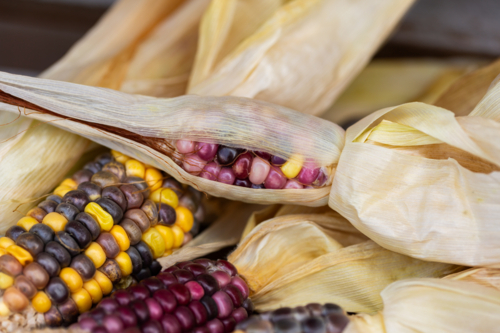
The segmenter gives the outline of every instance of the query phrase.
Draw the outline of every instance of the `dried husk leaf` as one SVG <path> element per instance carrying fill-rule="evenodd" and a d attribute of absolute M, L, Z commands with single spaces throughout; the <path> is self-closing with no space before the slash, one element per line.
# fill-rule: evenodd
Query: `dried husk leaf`
<path fill-rule="evenodd" d="M 409 279 L 396 282 L 387 287 L 381 294 L 384 302 L 383 312 L 371 317 L 364 314 L 350 317 L 351 322 L 343 332 L 347 333 L 446 333 L 450 332 L 463 333 L 475 332 L 482 333 L 498 331 L 500 323 L 500 291 L 495 290 L 469 282 L 448 280 L 430 279 Z"/>
<path fill-rule="evenodd" d="M 472 268 L 456 273 L 444 277 L 444 279 L 447 279 L 472 282 L 488 287 L 493 288 L 500 291 L 500 267 L 499 265 L 491 267 L 486 267 Z"/>
<path fill-rule="evenodd" d="M 497 222 L 500 211 L 499 195 L 500 191 L 500 124 L 490 118 L 497 119 L 500 112 L 498 91 L 500 87 L 495 84 L 474 111 L 477 116 L 455 117 L 453 113 L 441 108 L 421 103 L 410 103 L 378 111 L 366 117 L 348 129 L 346 136 L 346 142 L 334 179 L 329 205 L 350 221 L 362 232 L 380 245 L 390 250 L 425 260 L 453 263 L 470 266 L 489 265 L 500 262 L 500 248 L 497 243 L 500 236 L 500 227 Z"/>
<path fill-rule="evenodd" d="M 323 112 L 367 63 L 373 54 L 412 3 L 412 0 L 355 1 L 343 0 L 271 0 L 267 1 L 217 0 L 211 3 L 202 20 L 198 51 L 189 84 L 189 93 L 217 96 L 228 95 L 241 96 L 263 100 L 292 108 L 304 113 L 319 114 Z"/>
<path fill-rule="evenodd" d="M 218 183 L 188 174 L 166 155 L 173 153 L 167 140 L 188 139 L 197 141 L 212 140 L 225 145 L 265 151 L 288 158 L 293 154 L 301 154 L 304 158 L 331 169 L 330 183 L 344 140 L 344 131 L 334 123 L 265 102 L 236 97 L 213 97 L 185 96 L 168 99 L 159 99 L 138 95 L 131 95 L 111 90 L 0 73 L 0 90 L 18 98 L 10 103 L 22 104 L 27 100 L 29 108 L 35 108 L 43 113 L 30 113 L 29 117 L 46 121 L 52 120 L 54 125 L 76 133 L 166 171 L 178 180 L 209 194 L 252 203 L 298 203 L 311 206 L 324 206 L 328 200 L 329 186 L 313 189 L 289 190 L 256 190 Z M 15 113 L 16 107 L 3 104 L 4 109 Z M 3 94 L 4 101 L 11 97 Z"/>
<path fill-rule="evenodd" d="M 389 251 L 370 241 L 343 218 L 334 212 L 333 214 L 310 214 L 286 215 L 274 218 L 258 225 L 241 241 L 238 247 L 228 258 L 246 280 L 251 290 L 251 297 L 258 311 L 265 311 L 284 306 L 296 306 L 314 302 L 322 303 L 329 302 L 337 303 L 347 311 L 372 313 L 381 309 L 382 301 L 379 294 L 388 284 L 401 279 L 416 277 L 441 277 L 462 269 L 453 265 L 422 261 Z"/>

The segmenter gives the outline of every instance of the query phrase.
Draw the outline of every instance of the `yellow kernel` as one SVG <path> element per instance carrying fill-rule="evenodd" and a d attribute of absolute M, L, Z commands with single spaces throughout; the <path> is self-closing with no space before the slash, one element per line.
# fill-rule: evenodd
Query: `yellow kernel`
<path fill-rule="evenodd" d="M 171 227 L 171 229 L 174 235 L 174 240 L 173 249 L 179 248 L 182 244 L 184 239 L 184 233 L 182 229 L 179 226 L 175 225 Z"/>
<path fill-rule="evenodd" d="M 190 210 L 186 208 L 181 206 L 176 208 L 176 220 L 175 225 L 179 226 L 182 230 L 186 233 L 190 231 L 192 227 L 194 222 L 194 218 L 193 215 Z"/>
<path fill-rule="evenodd" d="M 121 272 L 123 276 L 127 276 L 131 274 L 133 269 L 132 264 L 131 258 L 129 256 L 126 252 L 120 252 L 118 256 L 114 258 L 120 268 Z"/>
<path fill-rule="evenodd" d="M 13 285 L 14 281 L 14 278 L 6 274 L 2 273 L 0 273 L 0 289 L 6 289 Z"/>
<path fill-rule="evenodd" d="M 44 313 L 48 311 L 51 307 L 52 303 L 48 297 L 43 291 L 39 291 L 32 300 L 32 305 L 35 310 L 36 311 L 40 313 Z"/>
<path fill-rule="evenodd" d="M 32 217 L 26 216 L 22 218 L 17 222 L 17 226 L 19 226 L 23 228 L 24 230 L 29 231 L 33 225 L 35 225 L 39 223 L 37 220 Z"/>
<path fill-rule="evenodd" d="M 11 313 L 10 310 L 4 302 L 0 302 L 0 316 L 7 316 Z"/>
<path fill-rule="evenodd" d="M 112 155 L 115 159 L 117 161 L 120 163 L 125 164 L 130 158 L 129 156 L 122 154 L 122 153 L 115 150 L 111 150 L 111 153 Z"/>
<path fill-rule="evenodd" d="M 98 204 L 94 202 L 90 202 L 90 203 L 86 205 L 84 211 L 93 217 L 99 224 L 102 230 L 106 231 L 110 231 L 113 226 L 113 219 L 111 215 L 107 212 Z"/>
<path fill-rule="evenodd" d="M 63 197 L 68 192 L 73 190 L 73 188 L 64 185 L 60 185 L 55 189 L 53 193 L 56 195 Z"/>
<path fill-rule="evenodd" d="M 149 197 L 153 202 L 158 203 L 166 204 L 174 208 L 174 209 L 177 208 L 179 200 L 177 195 L 172 189 L 166 188 L 161 188 L 152 192 Z"/>
<path fill-rule="evenodd" d="M 74 180 L 70 178 L 67 178 L 63 180 L 59 186 L 66 186 L 71 188 L 72 189 L 76 189 L 78 185 L 77 184 Z"/>
<path fill-rule="evenodd" d="M 70 292 L 74 293 L 82 289 L 83 285 L 83 281 L 81 277 L 77 272 L 77 271 L 70 267 L 67 267 L 62 269 L 59 276 L 67 285 L 70 291 Z"/>
<path fill-rule="evenodd" d="M 110 232 L 115 239 L 119 246 L 121 251 L 127 251 L 130 246 L 130 241 L 126 232 L 122 227 L 118 225 L 114 225 Z"/>
<path fill-rule="evenodd" d="M 163 177 L 161 173 L 158 169 L 154 168 L 147 168 L 145 174 L 144 178 L 146 181 L 151 191 L 154 191 L 160 188 L 162 184 Z"/>
<path fill-rule="evenodd" d="M 92 242 L 89 247 L 85 250 L 84 254 L 90 259 L 92 260 L 96 269 L 102 266 L 106 260 L 106 255 L 104 251 L 101 246 L 97 243 L 96 242 Z"/>
<path fill-rule="evenodd" d="M 153 255 L 155 259 L 162 256 L 165 251 L 165 243 L 161 234 L 154 228 L 151 228 L 144 233 L 143 234 L 141 239 L 149 246 Z"/>
<path fill-rule="evenodd" d="M 8 253 L 7 252 L 5 249 L 1 248 L 0 249 L 0 257 Z"/>
<path fill-rule="evenodd" d="M 98 283 L 95 279 L 92 279 L 84 283 L 83 288 L 84 289 L 88 292 L 92 300 L 92 303 L 96 304 L 97 303 L 102 299 L 103 295 L 101 288 Z"/>
<path fill-rule="evenodd" d="M 161 225 L 158 225 L 154 227 L 162 236 L 164 240 L 166 250 L 168 250 L 172 249 L 174 241 L 174 235 L 170 227 L 165 226 Z"/>
<path fill-rule="evenodd" d="M 1 237 L 0 240 L 0 248 L 6 249 L 7 248 L 10 246 L 15 244 L 15 242 L 11 239 L 7 237 Z"/>
<path fill-rule="evenodd" d="M 99 285 L 101 289 L 103 295 L 107 295 L 108 294 L 112 291 L 113 287 L 113 285 L 111 281 L 106 275 L 99 271 L 96 271 L 95 276 L 94 274 L 94 279 Z"/>
<path fill-rule="evenodd" d="M 286 177 L 290 179 L 297 177 L 297 176 L 302 168 L 303 164 L 303 157 L 300 155 L 293 155 L 290 159 L 281 166 L 281 170 Z"/>
<path fill-rule="evenodd" d="M 42 223 L 47 225 L 56 232 L 63 231 L 68 221 L 64 216 L 56 212 L 52 212 L 48 214 L 43 218 Z"/>
<path fill-rule="evenodd" d="M 83 313 L 89 310 L 92 306 L 92 300 L 90 294 L 84 289 L 80 289 L 80 290 L 74 293 L 72 293 L 71 297 L 76 304 L 78 308 L 80 313 Z"/>
<path fill-rule="evenodd" d="M 164 257 L 166 257 L 172 254 L 173 252 L 173 251 L 171 248 L 170 250 L 166 250 L 163 256 Z"/>
<path fill-rule="evenodd" d="M 21 247 L 16 245 L 11 245 L 6 249 L 7 253 L 12 255 L 13 256 L 24 266 L 32 262 L 33 262 L 33 258 L 30 253 Z"/>
<path fill-rule="evenodd" d="M 144 179 L 146 170 L 144 164 L 136 160 L 130 159 L 132 160 L 129 160 L 125 163 L 126 173 L 128 177 L 138 177 Z"/>

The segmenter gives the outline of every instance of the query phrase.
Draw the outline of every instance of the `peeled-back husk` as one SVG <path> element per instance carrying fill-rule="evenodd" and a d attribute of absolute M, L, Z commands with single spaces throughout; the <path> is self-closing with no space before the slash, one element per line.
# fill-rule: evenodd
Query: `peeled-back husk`
<path fill-rule="evenodd" d="M 258 190 L 222 184 L 188 174 L 166 155 L 170 149 L 166 140 L 188 139 L 197 141 L 212 140 L 220 144 L 254 150 L 262 150 L 286 158 L 299 153 L 306 159 L 331 169 L 330 182 L 344 142 L 344 131 L 338 126 L 328 121 L 265 102 L 238 97 L 218 97 L 184 96 L 168 99 L 161 99 L 138 95 L 132 95 L 106 89 L 0 73 L 0 90 L 19 99 L 9 102 L 16 104 L 30 102 L 29 106 L 43 112 L 30 112 L 27 117 L 53 122 L 52 124 L 78 134 L 166 171 L 176 179 L 209 194 L 252 203 L 293 203 L 312 206 L 321 206 L 327 203 L 330 186 L 313 189 L 289 190 Z M 1 104 L 3 109 L 16 112 L 17 106 Z M 3 94 L 3 100 L 7 102 L 8 95 Z M 162 148 L 163 153 L 150 147 Z"/>
<path fill-rule="evenodd" d="M 497 121 L 500 113 L 500 86 L 496 83 L 468 117 L 455 117 L 451 111 L 421 103 L 410 103 L 378 111 L 366 117 L 347 130 L 346 141 L 336 172 L 329 201 L 329 205 L 349 220 L 358 229 L 377 243 L 390 250 L 425 260 L 453 263 L 470 266 L 489 265 L 500 262 L 500 248 L 498 244 L 500 229 L 498 222 L 500 211 L 500 125 Z"/>
<path fill-rule="evenodd" d="M 500 326 L 500 291 L 495 290 L 469 282 L 437 279 L 409 279 L 395 282 L 386 288 L 381 294 L 384 304 L 383 311 L 373 316 L 362 314 L 350 317 L 351 321 L 343 333 L 472 333 L 482 333 L 497 332 Z"/>
<path fill-rule="evenodd" d="M 491 267 L 484 267 L 472 268 L 456 273 L 443 277 L 446 279 L 465 281 L 473 282 L 487 287 L 493 288 L 500 291 L 500 265 L 496 265 Z"/>
<path fill-rule="evenodd" d="M 331 211 L 326 214 L 309 214 L 287 215 L 273 218 L 257 225 L 240 243 L 228 259 L 245 279 L 251 290 L 251 297 L 257 311 L 265 311 L 275 309 L 285 305 L 291 307 L 314 302 L 319 303 L 331 302 L 338 304 L 346 311 L 373 313 L 381 309 L 382 301 L 379 294 L 386 286 L 397 280 L 418 277 L 441 277 L 463 269 L 454 265 L 417 260 L 385 249 L 370 241 L 336 212 Z"/>
<path fill-rule="evenodd" d="M 198 50 L 189 85 L 189 93 L 214 96 L 233 95 L 264 100 L 310 114 L 321 114 L 363 68 L 413 2 L 413 0 L 363 0 L 359 1 L 343 0 L 255 0 L 251 1 L 237 0 L 213 0 L 202 19 Z"/>

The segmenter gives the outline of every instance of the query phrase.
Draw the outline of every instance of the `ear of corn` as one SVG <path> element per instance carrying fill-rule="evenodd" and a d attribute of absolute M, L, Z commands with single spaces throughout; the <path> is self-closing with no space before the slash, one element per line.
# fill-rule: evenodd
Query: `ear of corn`
<path fill-rule="evenodd" d="M 88 163 L 71 177 L 63 180 L 59 186 L 15 225 L 8 229 L 5 237 L 0 238 L 1 255 L 0 260 L 0 288 L 5 290 L 1 307 L 5 316 L 9 312 L 21 312 L 31 304 L 37 313 L 44 313 L 46 325 L 54 327 L 72 321 L 75 316 L 88 310 L 104 296 L 110 293 L 114 285 L 130 276 L 138 281 L 158 273 L 161 267 L 156 259 L 166 256 L 192 237 L 185 237 L 190 233 L 196 233 L 203 216 L 201 204 L 201 194 L 193 189 L 185 189 L 172 179 L 167 179 L 156 169 L 114 151 L 100 155 L 93 161 Z M 151 187 L 168 193 L 168 201 L 164 200 L 162 195 L 152 195 Z"/>

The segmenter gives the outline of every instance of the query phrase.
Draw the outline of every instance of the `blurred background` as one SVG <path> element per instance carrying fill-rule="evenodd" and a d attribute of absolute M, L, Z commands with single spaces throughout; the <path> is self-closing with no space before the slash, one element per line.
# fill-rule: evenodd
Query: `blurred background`
<path fill-rule="evenodd" d="M 500 21 L 498 17 L 500 10 L 500 2 L 496 0 L 418 0 L 383 47 L 376 53 L 376 58 L 414 57 L 478 57 L 487 60 L 500 56 Z M 92 27 L 112 4 L 115 0 L 0 0 L 0 71 L 36 76 L 64 55 L 68 49 Z"/>

